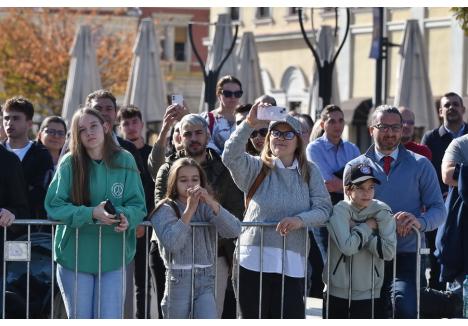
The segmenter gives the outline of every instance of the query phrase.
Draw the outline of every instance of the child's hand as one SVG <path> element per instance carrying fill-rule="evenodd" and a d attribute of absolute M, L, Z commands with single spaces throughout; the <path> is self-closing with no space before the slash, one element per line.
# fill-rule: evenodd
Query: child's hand
<path fill-rule="evenodd" d="M 368 219 L 367 219 L 365 223 L 373 230 L 377 230 L 378 229 L 377 220 L 376 222 L 375 218 L 370 218 Z"/>
<path fill-rule="evenodd" d="M 200 193 L 199 186 L 194 186 L 196 187 L 189 188 L 186 190 L 188 198 L 187 199 L 187 209 L 188 209 L 194 212 L 198 206 L 200 199 L 201 194 Z"/>
<path fill-rule="evenodd" d="M 218 202 L 210 195 L 206 189 L 200 186 L 196 186 L 199 187 L 200 195 L 200 200 L 208 205 L 213 211 L 215 215 L 218 215 L 219 214 L 220 206 Z"/>

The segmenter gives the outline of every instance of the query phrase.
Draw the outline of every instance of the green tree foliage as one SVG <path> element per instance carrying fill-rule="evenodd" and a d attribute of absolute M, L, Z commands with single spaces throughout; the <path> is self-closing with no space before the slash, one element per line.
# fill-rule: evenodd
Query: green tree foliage
<path fill-rule="evenodd" d="M 465 36 L 468 36 L 468 7 L 452 7 L 451 10 L 452 11 L 454 12 L 455 17 L 459 22 L 462 29 L 464 30 Z"/>

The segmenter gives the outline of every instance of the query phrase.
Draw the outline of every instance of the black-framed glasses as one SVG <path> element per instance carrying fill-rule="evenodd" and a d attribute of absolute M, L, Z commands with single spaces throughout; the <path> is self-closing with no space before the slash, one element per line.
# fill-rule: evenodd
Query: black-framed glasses
<path fill-rule="evenodd" d="M 66 132 L 62 130 L 59 130 L 46 128 L 44 131 L 46 134 L 54 136 L 63 137 L 66 135 Z"/>
<path fill-rule="evenodd" d="M 389 125 L 387 124 L 376 124 L 378 125 L 374 125 L 373 127 L 381 131 L 386 133 L 387 132 L 390 130 L 394 131 L 392 132 L 397 132 L 401 131 L 402 127 L 402 125 L 400 124 Z"/>
<path fill-rule="evenodd" d="M 230 98 L 232 97 L 239 98 L 243 95 L 243 91 L 242 90 L 236 91 L 222 90 L 221 93 L 224 97 Z"/>
<path fill-rule="evenodd" d="M 271 136 L 274 138 L 282 138 L 286 140 L 292 140 L 296 135 L 297 134 L 293 131 L 286 131 L 282 132 L 277 130 L 271 130 Z"/>
<path fill-rule="evenodd" d="M 250 138 L 255 138 L 259 135 L 263 137 L 267 137 L 266 136 L 268 132 L 268 128 L 262 128 L 258 130 L 255 130 L 251 133 Z"/>

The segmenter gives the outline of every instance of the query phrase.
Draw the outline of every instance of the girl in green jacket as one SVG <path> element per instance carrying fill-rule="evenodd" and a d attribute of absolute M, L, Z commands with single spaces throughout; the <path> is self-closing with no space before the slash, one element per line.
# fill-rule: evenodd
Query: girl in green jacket
<path fill-rule="evenodd" d="M 70 152 L 63 157 L 46 195 L 45 206 L 50 219 L 64 222 L 57 229 L 55 235 L 54 258 L 57 263 L 57 279 L 69 318 L 121 318 L 123 311 L 123 301 L 125 297 L 125 266 L 132 260 L 135 253 L 135 228 L 143 219 L 146 213 L 144 192 L 135 162 L 131 154 L 119 147 L 114 141 L 111 135 L 111 128 L 96 109 L 84 108 L 74 114 L 71 125 Z M 116 209 L 114 214 L 107 212 L 104 207 L 106 199 L 110 200 Z"/>

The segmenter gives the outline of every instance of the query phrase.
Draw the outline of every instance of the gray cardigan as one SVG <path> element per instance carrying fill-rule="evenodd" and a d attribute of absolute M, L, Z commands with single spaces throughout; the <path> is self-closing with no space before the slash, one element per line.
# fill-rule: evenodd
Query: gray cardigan
<path fill-rule="evenodd" d="M 211 208 L 205 203 L 199 203 L 196 211 L 190 222 L 209 222 L 214 226 L 195 226 L 193 232 L 191 226 L 186 224 L 179 219 L 175 211 L 169 204 L 165 203 L 155 212 L 151 219 L 152 224 L 155 231 L 159 248 L 166 268 L 170 268 L 170 264 L 188 265 L 192 265 L 192 236 L 195 236 L 195 259 L 194 264 L 207 265 L 213 265 L 216 255 L 216 229 L 220 236 L 226 238 L 235 238 L 241 233 L 241 225 L 238 219 L 221 206 L 218 215 L 215 215 Z M 184 212 L 186 205 L 180 201 L 176 201 L 181 215 Z"/>
<path fill-rule="evenodd" d="M 298 169 L 285 169 L 273 167 L 258 188 L 249 204 L 245 215 L 244 222 L 278 222 L 285 217 L 299 217 L 307 227 L 322 225 L 328 220 L 332 207 L 329 195 L 324 184 L 323 179 L 315 163 L 308 162 L 310 178 L 306 184 Z M 246 194 L 257 176 L 261 170 L 262 162 L 259 157 L 255 157 L 245 152 L 245 145 L 253 129 L 244 121 L 231 135 L 230 139 L 225 144 L 225 148 L 222 156 L 223 162 L 230 171 L 237 186 Z M 305 255 L 305 233 L 303 228 L 289 233 L 286 239 L 286 249 Z M 241 245 L 251 245 L 260 246 L 260 227 L 246 227 L 240 237 Z M 283 237 L 272 227 L 265 227 L 264 232 L 264 246 L 279 248 L 283 248 Z"/>

